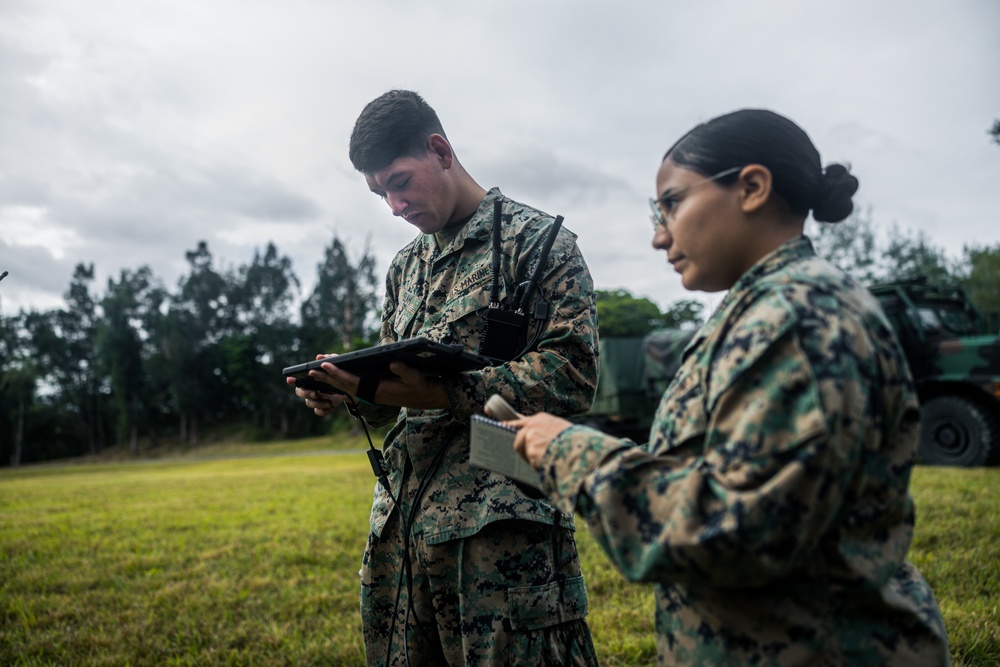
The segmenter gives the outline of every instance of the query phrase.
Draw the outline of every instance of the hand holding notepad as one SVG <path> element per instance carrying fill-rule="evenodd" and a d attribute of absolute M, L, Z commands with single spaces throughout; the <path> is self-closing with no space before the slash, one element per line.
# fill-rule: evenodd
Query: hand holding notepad
<path fill-rule="evenodd" d="M 498 422 L 522 418 L 500 395 L 493 394 L 487 402 L 484 410 L 495 419 L 482 415 L 473 415 L 470 424 L 470 461 L 473 465 L 500 473 L 540 493 L 540 475 L 528 462 L 515 452 L 513 445 L 517 430 Z"/>

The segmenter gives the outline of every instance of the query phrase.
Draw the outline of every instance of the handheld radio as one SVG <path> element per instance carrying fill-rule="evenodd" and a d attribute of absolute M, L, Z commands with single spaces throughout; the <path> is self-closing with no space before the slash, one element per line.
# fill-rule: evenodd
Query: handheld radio
<path fill-rule="evenodd" d="M 540 290 L 539 280 L 564 216 L 557 216 L 544 242 L 541 254 L 530 279 L 519 285 L 507 304 L 501 305 L 499 301 L 501 242 L 501 203 L 499 199 L 494 201 L 494 212 L 492 224 L 492 279 L 489 307 L 484 315 L 485 325 L 479 349 L 480 355 L 503 362 L 517 358 L 532 348 L 540 337 L 543 325 L 548 318 L 548 303 L 543 300 L 536 304 L 533 315 L 535 330 L 531 343 L 526 343 L 529 320 L 526 311 L 534 289 Z"/>

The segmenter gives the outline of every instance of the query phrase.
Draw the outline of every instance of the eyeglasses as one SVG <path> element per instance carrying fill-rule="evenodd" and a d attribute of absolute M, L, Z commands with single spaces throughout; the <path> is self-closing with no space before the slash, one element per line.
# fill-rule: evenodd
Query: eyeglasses
<path fill-rule="evenodd" d="M 741 171 L 744 167 L 740 166 L 727 169 L 684 188 L 668 193 L 658 199 L 650 198 L 649 203 L 652 212 L 651 219 L 654 231 L 661 225 L 665 226 L 668 220 L 672 220 L 679 204 L 687 193 L 700 186 Z"/>

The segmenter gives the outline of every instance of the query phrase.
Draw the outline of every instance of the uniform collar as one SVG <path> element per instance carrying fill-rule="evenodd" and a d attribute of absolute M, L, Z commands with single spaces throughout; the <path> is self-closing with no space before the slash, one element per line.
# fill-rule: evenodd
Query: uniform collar
<path fill-rule="evenodd" d="M 442 252 L 441 255 L 459 251 L 467 240 L 489 241 L 492 233 L 493 203 L 496 199 L 502 199 L 503 195 L 498 187 L 493 187 L 486 194 L 472 218 L 460 229 L 450 244 L 446 247 L 447 253 Z M 435 256 L 438 251 L 437 245 L 433 234 L 421 234 L 416 240 L 416 249 L 420 256 L 429 259 Z"/>
<path fill-rule="evenodd" d="M 728 317 L 731 309 L 737 303 L 759 282 L 786 269 L 791 264 L 816 255 L 814 248 L 808 237 L 801 235 L 784 243 L 776 249 L 764 256 L 742 275 L 730 289 L 723 300 L 689 344 L 688 349 L 696 345 Z"/>

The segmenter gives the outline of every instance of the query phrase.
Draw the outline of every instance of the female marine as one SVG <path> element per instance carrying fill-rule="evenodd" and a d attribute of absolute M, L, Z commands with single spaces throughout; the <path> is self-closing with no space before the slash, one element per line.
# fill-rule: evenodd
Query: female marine
<path fill-rule="evenodd" d="M 918 406 L 913 382 L 898 342 L 876 300 L 852 278 L 818 257 L 802 231 L 809 211 L 820 222 L 838 222 L 850 214 L 858 181 L 839 163 L 822 168 L 819 154 L 806 133 L 790 120 L 766 110 L 740 110 L 695 127 L 668 150 L 657 173 L 653 247 L 662 250 L 687 289 L 729 293 L 685 350 L 683 365 L 660 402 L 647 446 L 640 446 L 541 412 L 512 423 L 520 429 L 514 445 L 542 474 L 546 490 L 562 509 L 580 513 L 612 562 L 628 580 L 655 582 L 658 661 L 665 665 L 946 665 L 949 661 L 947 638 L 930 585 L 906 559 L 914 528 L 914 508 L 908 489 L 918 436 Z"/>

